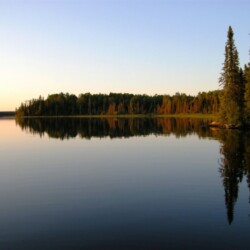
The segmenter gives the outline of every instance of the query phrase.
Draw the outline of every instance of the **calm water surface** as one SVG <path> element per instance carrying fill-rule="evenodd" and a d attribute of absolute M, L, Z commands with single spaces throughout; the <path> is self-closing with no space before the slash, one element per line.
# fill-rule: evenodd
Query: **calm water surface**
<path fill-rule="evenodd" d="M 14 120 L 0 120 L 0 149 L 1 153 L 0 180 L 0 249 L 160 249 L 250 249 L 249 235 L 250 225 L 249 185 L 250 181 L 250 135 L 239 131 L 213 130 L 206 127 L 206 121 L 181 119 L 135 120 L 61 119 L 29 120 L 16 121 Z"/>

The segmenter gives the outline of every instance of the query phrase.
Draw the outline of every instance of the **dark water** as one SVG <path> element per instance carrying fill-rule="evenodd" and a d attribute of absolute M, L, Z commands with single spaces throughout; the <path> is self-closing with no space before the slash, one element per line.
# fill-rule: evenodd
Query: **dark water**
<path fill-rule="evenodd" d="M 18 121 L 10 120 L 0 120 L 0 231 L 0 249 L 215 249 L 250 249 L 250 211 L 249 196 L 250 174 L 250 133 L 234 130 L 211 130 L 206 126 L 207 121 L 191 119 L 161 119 L 119 119 L 102 120 L 98 119 L 31 119 Z"/>

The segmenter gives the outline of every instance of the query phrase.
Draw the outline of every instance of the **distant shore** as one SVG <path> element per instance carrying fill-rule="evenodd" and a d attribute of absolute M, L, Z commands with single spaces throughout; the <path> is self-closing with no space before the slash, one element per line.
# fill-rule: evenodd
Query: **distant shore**
<path fill-rule="evenodd" d="M 7 119 L 11 118 L 14 118 L 15 116 L 15 112 L 11 111 L 0 111 L 0 119 L 4 119 L 9 118 Z"/>

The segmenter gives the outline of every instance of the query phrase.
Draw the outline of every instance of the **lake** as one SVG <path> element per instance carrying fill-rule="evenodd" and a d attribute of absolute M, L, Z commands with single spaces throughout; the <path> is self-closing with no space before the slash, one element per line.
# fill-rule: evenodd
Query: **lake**
<path fill-rule="evenodd" d="M 218 130 L 207 127 L 209 120 L 164 118 L 154 119 L 66 119 L 60 118 L 47 119 L 25 119 L 21 120 L 7 119 L 0 120 L 0 144 L 1 156 L 0 179 L 0 249 L 7 249 L 111 249 L 250 249 L 249 237 L 250 221 L 249 189 L 250 185 L 250 133 L 236 130 Z"/>

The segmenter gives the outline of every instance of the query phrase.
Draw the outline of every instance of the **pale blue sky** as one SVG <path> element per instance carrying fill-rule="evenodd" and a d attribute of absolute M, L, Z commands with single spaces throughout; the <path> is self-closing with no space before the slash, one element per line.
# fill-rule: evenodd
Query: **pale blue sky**
<path fill-rule="evenodd" d="M 180 92 L 194 95 L 202 91 L 214 90 L 219 88 L 218 80 L 224 58 L 224 49 L 228 26 L 232 25 L 235 35 L 235 41 L 240 57 L 240 61 L 242 66 L 249 61 L 250 36 L 250 0 L 244 0 L 97 0 L 0 0 L 0 110 L 13 110 L 26 100 L 54 93 L 63 92 L 78 94 L 88 92 L 95 93 L 126 92 L 138 94 L 172 94 Z"/>

